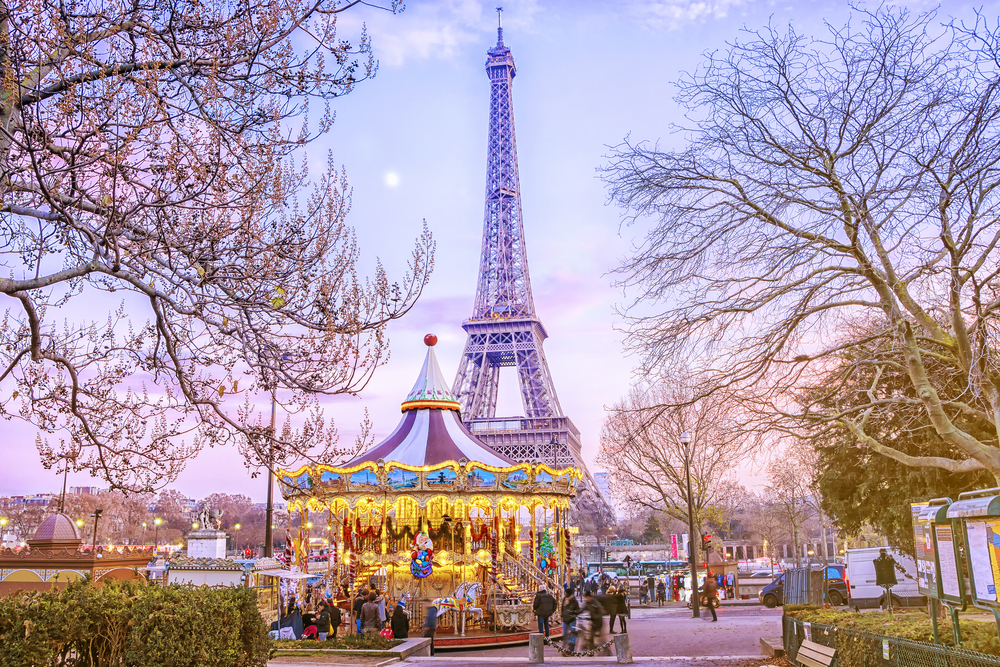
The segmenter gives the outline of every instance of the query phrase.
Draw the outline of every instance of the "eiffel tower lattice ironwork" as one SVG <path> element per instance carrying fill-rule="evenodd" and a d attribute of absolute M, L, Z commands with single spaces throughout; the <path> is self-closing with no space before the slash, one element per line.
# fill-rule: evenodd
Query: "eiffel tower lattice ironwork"
<path fill-rule="evenodd" d="M 530 284 L 522 218 L 511 87 L 516 70 L 510 49 L 504 45 L 502 27 L 498 28 L 498 44 L 488 51 L 486 68 L 491 84 L 485 215 L 478 285 L 472 318 L 462 323 L 468 337 L 453 388 L 461 404 L 463 423 L 494 450 L 518 461 L 542 461 L 558 467 L 574 465 L 586 471 L 577 508 L 600 513 L 602 523 L 614 522 L 613 512 L 582 459 L 580 432 L 562 410 L 543 350 L 543 341 L 548 336 L 535 311 Z M 503 367 L 516 367 L 525 417 L 496 417 L 496 409 L 500 372 Z"/>

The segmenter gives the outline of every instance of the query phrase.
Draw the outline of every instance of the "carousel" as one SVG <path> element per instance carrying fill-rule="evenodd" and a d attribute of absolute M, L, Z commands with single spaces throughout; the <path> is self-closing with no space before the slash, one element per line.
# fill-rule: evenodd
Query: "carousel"
<path fill-rule="evenodd" d="M 493 451 L 473 435 L 460 420 L 460 406 L 441 373 L 434 351 L 436 336 L 426 335 L 427 354 L 417 382 L 401 406 L 403 419 L 389 437 L 354 460 L 340 466 L 318 465 L 276 472 L 291 517 L 298 514 L 298 527 L 288 526 L 293 570 L 322 575 L 322 586 L 327 597 L 374 587 L 386 594 L 391 602 L 404 601 L 412 622 L 420 623 L 428 604 L 438 607 L 438 645 L 458 644 L 486 644 L 517 640 L 534 621 L 532 599 L 542 586 L 561 599 L 563 583 L 569 579 L 571 561 L 568 510 L 583 472 L 577 468 L 554 469 L 543 463 L 519 463 Z M 328 562 L 310 564 L 310 544 L 328 544 Z M 320 514 L 325 520 L 324 536 L 309 535 Z"/>

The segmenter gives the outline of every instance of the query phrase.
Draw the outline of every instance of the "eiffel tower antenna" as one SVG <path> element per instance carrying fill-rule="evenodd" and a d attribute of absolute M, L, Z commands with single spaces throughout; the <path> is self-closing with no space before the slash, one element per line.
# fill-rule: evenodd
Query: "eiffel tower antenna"
<path fill-rule="evenodd" d="M 517 461 L 542 461 L 554 467 L 578 466 L 586 472 L 577 504 L 579 509 L 595 513 L 603 524 L 614 522 L 613 512 L 582 459 L 580 432 L 562 410 L 542 347 L 546 332 L 535 311 L 528 268 L 522 215 L 511 88 L 517 70 L 510 49 L 503 44 L 501 17 L 502 8 L 498 7 L 498 44 L 487 51 L 486 70 L 491 83 L 484 223 L 478 283 L 472 316 L 462 324 L 468 336 L 453 388 L 462 407 L 461 416 L 467 427 L 494 450 Z M 525 416 L 496 417 L 500 368 L 516 367 Z"/>

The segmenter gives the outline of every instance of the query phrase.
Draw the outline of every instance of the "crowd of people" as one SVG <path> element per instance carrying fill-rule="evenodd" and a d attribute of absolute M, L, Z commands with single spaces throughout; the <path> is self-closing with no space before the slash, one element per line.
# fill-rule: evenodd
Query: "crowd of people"
<path fill-rule="evenodd" d="M 618 621 L 620 633 L 627 633 L 627 619 L 631 617 L 628 580 L 620 582 L 605 575 L 601 577 L 568 584 L 565 588 L 560 613 L 563 625 L 563 648 L 568 651 L 585 652 L 603 645 L 607 640 L 607 634 L 615 634 L 615 626 Z M 533 609 L 538 621 L 538 632 L 548 637 L 550 633 L 549 618 L 555 611 L 556 601 L 550 592 L 543 588 L 534 596 Z M 666 600 L 666 586 L 662 580 L 656 581 L 651 577 L 640 582 L 638 589 L 640 604 L 650 604 L 653 593 L 659 606 Z M 709 576 L 703 589 L 709 600 L 707 607 L 711 612 L 714 621 L 718 620 L 711 600 L 718 595 L 715 579 Z M 604 617 L 609 619 L 606 634 L 604 628 Z M 582 588 L 582 604 L 580 594 Z"/>

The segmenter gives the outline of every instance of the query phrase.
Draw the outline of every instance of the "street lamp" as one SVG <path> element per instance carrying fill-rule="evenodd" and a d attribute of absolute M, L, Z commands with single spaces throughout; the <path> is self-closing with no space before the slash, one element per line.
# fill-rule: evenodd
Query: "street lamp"
<path fill-rule="evenodd" d="M 689 559 L 691 575 L 691 594 L 693 618 L 700 618 L 700 604 L 697 580 L 696 547 L 694 539 L 693 499 L 691 487 L 691 435 L 685 431 L 680 434 L 680 442 L 684 446 L 685 458 L 685 471 L 686 475 L 689 537 L 688 543 L 689 547 Z"/>
<path fill-rule="evenodd" d="M 234 527 L 237 533 L 235 548 L 236 553 L 237 551 L 237 555 L 238 557 L 239 547 L 239 532 L 241 528 L 241 524 L 240 523 L 236 523 Z"/>
<path fill-rule="evenodd" d="M 0 547 L 3 543 L 3 537 L 8 520 L 6 517 L 0 517 Z"/>
<path fill-rule="evenodd" d="M 94 513 L 91 515 L 94 519 L 94 530 L 92 542 L 92 553 L 96 551 L 97 534 L 99 518 L 104 510 L 99 508 L 94 510 Z"/>
<path fill-rule="evenodd" d="M 163 519 L 156 517 L 158 518 L 154 518 L 154 556 L 158 550 L 158 529 Z"/>

